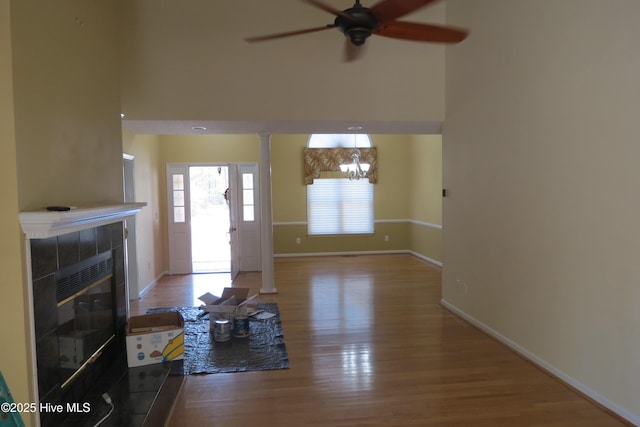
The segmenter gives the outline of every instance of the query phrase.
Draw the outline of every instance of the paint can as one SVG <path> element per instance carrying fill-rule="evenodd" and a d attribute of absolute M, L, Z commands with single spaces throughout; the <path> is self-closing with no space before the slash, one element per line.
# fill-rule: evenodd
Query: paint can
<path fill-rule="evenodd" d="M 239 338 L 244 338 L 249 336 L 249 321 L 247 316 L 237 316 L 234 318 L 233 331 L 233 336 Z"/>
<path fill-rule="evenodd" d="M 216 320 L 214 326 L 214 341 L 219 342 L 225 342 L 231 340 L 231 328 L 229 320 Z"/>

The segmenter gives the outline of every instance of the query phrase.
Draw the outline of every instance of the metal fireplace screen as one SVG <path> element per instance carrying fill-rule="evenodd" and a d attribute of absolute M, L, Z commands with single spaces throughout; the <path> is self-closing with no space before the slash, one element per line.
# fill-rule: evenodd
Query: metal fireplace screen
<path fill-rule="evenodd" d="M 58 313 L 59 363 L 62 379 L 62 385 L 63 389 L 89 364 L 98 357 L 104 346 L 113 339 L 115 328 L 114 317 L 113 286 L 112 282 L 113 270 L 111 252 L 109 251 L 65 269 L 56 272 L 56 290 Z"/>

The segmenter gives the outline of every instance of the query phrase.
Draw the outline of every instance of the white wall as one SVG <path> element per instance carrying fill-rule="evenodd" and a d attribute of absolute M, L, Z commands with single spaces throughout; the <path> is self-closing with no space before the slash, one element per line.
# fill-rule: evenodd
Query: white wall
<path fill-rule="evenodd" d="M 447 2 L 447 18 L 472 30 L 470 39 L 446 52 L 446 120 L 444 128 L 444 185 L 450 192 L 444 203 L 444 256 L 443 299 L 512 341 L 624 415 L 640 423 L 640 280 L 640 226 L 640 190 L 640 145 L 640 43 L 640 2 L 633 0 L 543 0 L 534 2 L 522 0 L 454 0 Z M 468 282 L 468 294 L 456 291 L 456 279 Z"/>
<path fill-rule="evenodd" d="M 277 120 L 357 120 L 410 122 L 441 121 L 444 116 L 444 49 L 441 45 L 395 40 L 373 35 L 366 43 L 367 53 L 361 60 L 351 63 L 342 63 L 344 36 L 336 29 L 285 39 L 253 44 L 245 43 L 244 37 L 322 26 L 333 22 L 334 16 L 300 1 L 282 1 L 247 0 L 226 2 L 205 0 L 158 1 L 154 0 L 126 0 L 122 3 L 123 91 L 123 108 L 128 120 L 209 120 L 232 121 Z M 425 22 L 444 22 L 445 4 L 440 2 L 405 18 Z M 342 0 L 331 3 L 340 8 L 352 7 L 353 0 Z"/>

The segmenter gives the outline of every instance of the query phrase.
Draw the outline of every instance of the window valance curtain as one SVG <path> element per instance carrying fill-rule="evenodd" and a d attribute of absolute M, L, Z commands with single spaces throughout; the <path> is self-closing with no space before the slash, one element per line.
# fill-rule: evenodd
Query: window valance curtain
<path fill-rule="evenodd" d="M 322 172 L 340 172 L 340 165 L 343 164 L 351 163 L 354 148 L 304 148 L 304 185 L 313 184 L 314 179 L 320 178 Z M 368 148 L 358 148 L 360 152 L 360 162 L 370 164 L 370 168 L 367 175 L 369 182 L 373 184 L 377 183 L 377 151 L 375 146 Z"/>

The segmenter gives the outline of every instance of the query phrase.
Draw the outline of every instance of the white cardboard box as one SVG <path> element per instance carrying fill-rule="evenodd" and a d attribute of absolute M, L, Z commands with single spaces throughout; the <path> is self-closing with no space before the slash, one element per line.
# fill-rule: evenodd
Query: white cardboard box
<path fill-rule="evenodd" d="M 216 320 L 228 320 L 232 323 L 236 316 L 243 315 L 247 315 L 247 303 L 257 296 L 257 294 L 247 299 L 249 288 L 235 288 L 225 287 L 221 297 L 214 296 L 209 293 L 202 295 L 199 299 L 206 303 L 199 308 L 209 313 L 209 318 L 211 322 L 210 329 L 213 329 L 213 322 Z M 235 300 L 235 304 L 224 304 L 233 297 Z"/>
<path fill-rule="evenodd" d="M 126 339 L 127 357 L 128 366 L 133 367 L 165 362 L 166 361 L 183 359 L 184 351 L 184 321 L 179 312 L 163 312 L 131 317 L 128 322 Z"/>

